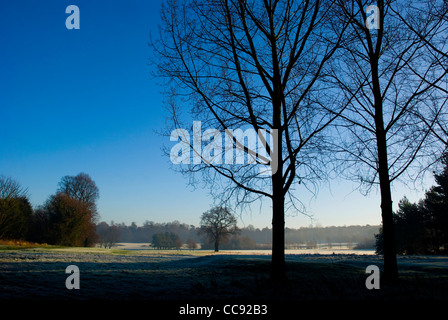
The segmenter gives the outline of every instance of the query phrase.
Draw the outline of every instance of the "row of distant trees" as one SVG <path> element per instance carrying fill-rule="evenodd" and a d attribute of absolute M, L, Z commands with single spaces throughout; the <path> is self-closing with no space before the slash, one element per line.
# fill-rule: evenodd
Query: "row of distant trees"
<path fill-rule="evenodd" d="M 190 249 L 194 249 L 198 247 L 197 243 L 201 243 L 201 247 L 205 249 L 253 249 L 258 248 L 260 244 L 270 245 L 272 240 L 272 230 L 268 228 L 258 229 L 250 225 L 245 228 L 237 228 L 236 219 L 227 207 L 215 207 L 202 214 L 200 226 L 184 224 L 177 221 L 169 223 L 155 223 L 151 221 L 147 221 L 140 227 L 133 223 L 128 227 L 123 223 L 119 224 L 102 222 L 97 225 L 98 215 L 96 204 L 99 195 L 99 191 L 94 181 L 85 172 L 75 176 L 66 176 L 61 179 L 55 194 L 50 196 L 44 204 L 34 209 L 30 204 L 28 191 L 12 178 L 0 176 L 0 239 L 17 239 L 35 242 L 69 246 L 92 246 L 96 243 L 109 248 L 118 242 L 151 242 L 155 248 L 179 248 L 185 245 Z M 351 226 L 342 227 L 286 229 L 286 241 L 290 243 L 359 242 L 367 238 L 373 239 L 373 233 L 377 231 L 379 227 L 371 226 Z"/>
<path fill-rule="evenodd" d="M 0 239 L 14 239 L 25 240 L 34 242 L 68 246 L 92 246 L 97 242 L 96 223 L 98 216 L 96 202 L 99 197 L 99 190 L 95 183 L 88 174 L 81 173 L 76 176 L 66 176 L 61 179 L 55 194 L 50 196 L 44 204 L 35 209 L 31 206 L 27 189 L 22 187 L 18 182 L 9 177 L 0 176 Z"/>
<path fill-rule="evenodd" d="M 323 243 L 340 243 L 347 242 L 356 243 L 375 240 L 375 236 L 379 231 L 380 226 L 376 225 L 371 225 L 361 226 L 353 225 L 351 226 L 331 226 L 327 227 L 317 226 L 313 226 L 297 228 L 287 228 L 285 237 L 286 239 L 286 244 L 305 244 L 310 242 Z M 118 234 L 118 238 L 117 242 L 144 243 L 151 242 L 154 234 L 168 232 L 176 233 L 185 243 L 189 238 L 198 243 L 203 243 L 204 239 L 198 232 L 200 227 L 183 223 L 177 221 L 162 223 L 156 223 L 152 221 L 146 221 L 140 226 L 133 222 L 129 225 L 122 223 L 106 223 L 104 221 L 98 224 L 98 233 L 101 239 L 103 234 L 102 229 L 114 228 Z M 249 224 L 248 226 L 240 228 L 240 237 L 247 237 L 253 240 L 257 244 L 272 244 L 272 229 L 267 227 L 263 228 L 256 228 Z M 229 241 L 238 236 L 234 234 Z"/>
<path fill-rule="evenodd" d="M 156 223 L 152 221 L 146 221 L 139 227 L 134 221 L 129 225 L 122 223 L 113 223 L 109 224 L 104 221 L 98 224 L 97 229 L 99 237 L 99 241 L 103 246 L 108 247 L 118 242 L 151 243 L 155 243 L 154 238 L 157 234 L 173 233 L 178 237 L 185 247 L 193 249 L 197 246 L 190 246 L 191 243 L 200 243 L 202 249 L 214 249 L 214 242 L 205 237 L 200 231 L 201 227 L 187 224 L 176 221 L 164 223 Z M 375 236 L 379 231 L 380 226 L 376 225 L 356 226 L 331 226 L 327 227 L 317 226 L 302 227 L 297 229 L 287 228 L 285 236 L 287 245 L 307 244 L 314 245 L 320 243 L 330 244 L 341 243 L 350 243 L 361 245 L 365 248 L 373 249 L 375 245 Z M 219 243 L 219 248 L 227 250 L 232 249 L 248 249 L 271 248 L 272 240 L 272 229 L 267 227 L 263 228 L 255 228 L 252 224 L 245 227 L 238 228 L 239 232 L 229 236 Z M 174 241 L 169 248 L 176 248 Z"/>
<path fill-rule="evenodd" d="M 425 197 L 417 203 L 411 203 L 405 196 L 399 203 L 399 208 L 394 214 L 394 222 L 396 233 L 396 243 L 397 253 L 404 254 L 435 254 L 448 253 L 448 153 L 445 153 L 442 161 L 444 165 L 443 170 L 438 174 L 434 174 L 436 185 L 432 187 L 425 193 Z M 376 237 L 376 249 L 378 253 L 383 253 L 383 235 L 382 230 Z"/>
<path fill-rule="evenodd" d="M 258 249 L 257 243 L 253 239 L 246 235 L 244 236 L 237 234 L 231 236 L 221 233 L 217 248 L 215 245 L 215 240 L 204 234 L 200 227 L 190 226 L 176 222 L 157 224 L 146 222 L 143 227 L 138 227 L 133 222 L 130 227 L 122 223 L 118 225 L 114 224 L 110 225 L 105 222 L 101 222 L 97 227 L 98 236 L 100 245 L 109 248 L 119 242 L 150 242 L 152 247 L 158 249 L 174 249 L 187 248 L 191 250 L 198 249 L 231 249 L 235 250 Z M 182 237 L 177 233 L 181 233 Z M 124 236 L 120 233 L 123 232 Z M 200 247 L 198 243 L 201 243 Z"/>

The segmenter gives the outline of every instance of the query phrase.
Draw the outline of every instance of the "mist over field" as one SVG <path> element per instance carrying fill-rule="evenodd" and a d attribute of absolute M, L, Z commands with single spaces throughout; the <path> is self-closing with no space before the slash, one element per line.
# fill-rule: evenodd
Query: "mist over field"
<path fill-rule="evenodd" d="M 380 226 L 368 226 L 314 227 L 304 227 L 297 229 L 286 228 L 285 233 L 285 239 L 286 247 L 290 249 L 294 247 L 312 248 L 318 245 L 325 245 L 329 246 L 342 243 L 354 247 L 361 247 L 364 249 L 375 249 L 375 234 L 379 234 Z M 179 236 L 180 240 L 185 243 L 190 239 L 207 247 L 207 240 L 198 233 L 199 227 L 178 222 L 156 223 L 147 220 L 141 227 L 135 224 L 127 225 L 123 223 L 116 223 L 112 224 L 116 229 L 118 235 L 115 242 L 138 243 L 150 243 L 154 234 L 166 232 L 171 232 Z M 267 228 L 259 229 L 250 225 L 239 229 L 240 233 L 232 237 L 220 245 L 224 249 L 269 249 L 272 244 L 272 228 Z M 101 236 L 101 228 L 107 228 L 111 226 L 105 222 L 102 222 L 96 226 Z"/>

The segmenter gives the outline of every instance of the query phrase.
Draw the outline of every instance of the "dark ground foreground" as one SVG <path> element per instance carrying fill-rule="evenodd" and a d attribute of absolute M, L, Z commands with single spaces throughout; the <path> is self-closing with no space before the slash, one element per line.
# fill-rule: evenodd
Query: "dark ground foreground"
<path fill-rule="evenodd" d="M 380 282 L 380 290 L 367 290 L 365 283 L 368 276 L 365 271 L 368 265 L 376 265 L 382 270 L 382 257 L 369 255 L 287 255 L 287 263 L 289 283 L 283 286 L 269 282 L 270 256 L 252 255 L 215 255 L 189 254 L 183 255 L 169 254 L 147 255 L 135 253 L 129 254 L 109 254 L 78 252 L 42 252 L 30 250 L 0 251 L 0 306 L 6 306 L 12 302 L 21 304 L 29 302 L 45 305 L 53 303 L 71 304 L 84 303 L 98 306 L 102 303 L 143 305 L 162 308 L 178 314 L 181 306 L 215 305 L 215 310 L 226 303 L 262 304 L 287 306 L 292 310 L 302 305 L 311 305 L 315 308 L 336 304 L 372 306 L 382 303 L 411 306 L 408 302 L 445 304 L 448 300 L 448 257 L 412 256 L 399 257 L 400 281 L 395 284 Z M 80 289 L 68 290 L 65 285 L 68 276 L 64 270 L 70 265 L 77 265 L 80 271 Z M 203 314 L 195 317 L 208 317 Z"/>

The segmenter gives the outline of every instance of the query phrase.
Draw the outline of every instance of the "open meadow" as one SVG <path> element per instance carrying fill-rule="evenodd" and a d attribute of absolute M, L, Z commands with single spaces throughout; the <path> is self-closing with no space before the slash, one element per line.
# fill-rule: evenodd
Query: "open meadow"
<path fill-rule="evenodd" d="M 376 265 L 382 270 L 382 257 L 371 254 L 291 254 L 287 252 L 286 258 L 289 282 L 282 287 L 269 281 L 270 255 L 265 251 L 224 251 L 217 253 L 204 250 L 148 250 L 141 246 L 124 245 L 110 249 L 92 248 L 37 247 L 19 248 L 9 247 L 0 249 L 0 300 L 75 301 L 85 300 L 128 301 L 212 301 L 227 300 L 250 301 L 269 301 L 358 300 L 448 300 L 448 256 L 400 256 L 398 260 L 401 277 L 399 283 L 392 284 L 381 281 L 380 290 L 368 290 L 364 284 L 368 276 L 365 271 L 367 265 Z M 80 289 L 67 290 L 65 282 L 69 275 L 65 271 L 70 264 L 79 267 Z"/>

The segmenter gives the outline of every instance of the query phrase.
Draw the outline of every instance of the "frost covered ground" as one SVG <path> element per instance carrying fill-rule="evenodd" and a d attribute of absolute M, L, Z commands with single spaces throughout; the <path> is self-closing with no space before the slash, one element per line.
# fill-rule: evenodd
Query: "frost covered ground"
<path fill-rule="evenodd" d="M 0 250 L 0 300 L 16 299 L 37 300 L 109 300 L 127 301 L 198 300 L 218 300 L 225 299 L 251 301 L 346 300 L 377 300 L 381 299 L 400 300 L 448 300 L 448 256 L 404 256 L 398 257 L 401 278 L 399 284 L 389 284 L 382 281 L 380 290 L 366 290 L 365 283 L 367 276 L 365 270 L 368 265 L 376 265 L 382 270 L 382 257 L 370 254 L 293 254 L 289 251 L 286 257 L 289 282 L 285 287 L 269 282 L 270 256 L 267 251 L 223 252 L 216 254 L 210 251 L 161 251 L 123 245 L 114 249 L 86 248 L 40 248 L 17 250 Z M 65 283 L 68 276 L 64 270 L 70 265 L 77 265 L 80 271 L 80 289 L 67 290 Z"/>

